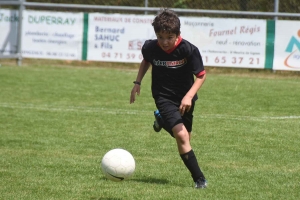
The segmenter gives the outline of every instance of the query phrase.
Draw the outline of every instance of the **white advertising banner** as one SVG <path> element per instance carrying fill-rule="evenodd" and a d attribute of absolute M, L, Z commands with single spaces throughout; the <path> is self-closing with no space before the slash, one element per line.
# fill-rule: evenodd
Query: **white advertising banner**
<path fill-rule="evenodd" d="M 88 38 L 88 47 L 87 60 L 120 62 L 139 63 L 143 58 L 141 53 L 141 49 L 146 39 L 151 39 L 156 38 L 153 28 L 151 24 L 155 16 L 149 15 L 131 15 L 111 14 L 89 13 Z"/>
<path fill-rule="evenodd" d="M 19 19 L 18 16 L 18 12 L 15 10 L 10 10 L 0 9 L 0 54 L 7 55 L 16 54 L 17 52 L 17 43 L 18 23 Z"/>
<path fill-rule="evenodd" d="M 248 68 L 264 68 L 265 62 L 266 32 L 266 20 L 233 19 L 188 17 L 181 17 L 181 36 L 186 39 L 198 47 L 202 55 L 203 61 L 206 66 L 214 66 Z"/>
<path fill-rule="evenodd" d="M 25 10 L 23 14 L 22 41 L 22 56 L 30 58 L 60 59 L 67 60 L 88 60 L 114 62 L 139 63 L 143 58 L 141 53 L 141 49 L 146 39 L 156 39 L 153 28 L 151 24 L 155 16 L 153 15 L 134 15 L 91 13 L 85 15 L 81 13 L 57 12 Z M 199 48 L 205 66 L 211 66 L 245 68 L 265 68 L 266 60 L 267 20 L 245 19 L 232 19 L 197 17 L 180 17 L 181 23 L 181 34 L 183 38 L 189 41 Z M 289 70 L 300 71 L 300 21 L 277 20 L 275 28 L 274 53 L 273 66 L 273 70 Z M 0 54 L 5 55 L 16 54 L 17 50 L 18 32 L 18 25 L 19 19 L 17 10 L 0 9 Z M 84 20 L 88 19 L 88 23 L 84 24 Z M 273 56 L 273 52 L 269 55 L 268 57 Z"/>
<path fill-rule="evenodd" d="M 46 11 L 39 11 L 25 10 L 23 16 L 22 44 L 22 53 L 23 57 L 34 58 L 60 59 L 71 60 L 81 60 L 82 54 L 83 23 L 83 13 L 50 12 Z"/>
<path fill-rule="evenodd" d="M 300 70 L 300 22 L 298 21 L 291 21 L 277 20 L 276 23 L 275 34 L 274 57 L 273 66 L 273 70 Z"/>

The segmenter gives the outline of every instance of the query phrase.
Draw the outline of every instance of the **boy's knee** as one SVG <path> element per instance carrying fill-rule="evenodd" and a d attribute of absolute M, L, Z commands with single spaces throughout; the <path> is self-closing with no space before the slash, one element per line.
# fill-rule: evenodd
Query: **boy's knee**
<path fill-rule="evenodd" d="M 180 124 L 178 124 L 172 129 L 174 137 L 178 140 L 176 141 L 178 141 L 182 143 L 187 143 L 185 142 L 189 141 L 189 134 L 185 127 L 181 122 Z"/>

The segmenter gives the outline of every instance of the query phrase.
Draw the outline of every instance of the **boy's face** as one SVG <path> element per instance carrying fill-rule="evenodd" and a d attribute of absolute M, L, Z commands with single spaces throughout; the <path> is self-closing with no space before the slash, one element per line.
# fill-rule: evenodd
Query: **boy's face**
<path fill-rule="evenodd" d="M 160 33 L 156 33 L 157 39 L 159 44 L 161 48 L 165 51 L 171 50 L 175 45 L 178 40 L 179 35 L 173 34 L 175 33 L 163 32 L 158 32 Z"/>

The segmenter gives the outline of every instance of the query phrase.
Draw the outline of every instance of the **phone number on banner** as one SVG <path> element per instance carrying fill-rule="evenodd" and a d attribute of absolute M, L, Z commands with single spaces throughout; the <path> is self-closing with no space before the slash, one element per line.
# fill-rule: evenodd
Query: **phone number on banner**
<path fill-rule="evenodd" d="M 68 57 L 72 58 L 76 57 L 75 53 L 60 52 L 56 52 L 52 51 L 51 53 L 51 51 L 47 51 L 46 54 L 47 56 L 54 57 Z"/>
<path fill-rule="evenodd" d="M 111 52 L 102 52 L 101 55 L 102 58 L 107 59 L 115 59 L 130 60 L 128 61 L 133 60 L 142 60 L 143 58 L 142 54 L 140 53 L 127 53 Z"/>
<path fill-rule="evenodd" d="M 234 56 L 230 57 L 222 56 L 202 56 L 203 61 L 205 65 L 228 66 L 237 66 L 235 67 L 242 66 L 248 66 L 259 67 L 263 66 L 263 64 L 264 60 L 260 57 L 250 56 L 251 57 L 245 56 Z M 130 53 L 110 52 L 101 52 L 100 55 L 101 59 L 105 60 L 116 61 L 120 60 L 125 61 L 131 62 L 132 61 L 140 61 L 144 58 L 143 57 L 141 53 Z"/>
<path fill-rule="evenodd" d="M 225 66 L 230 65 L 239 66 L 261 66 L 262 64 L 262 59 L 261 57 L 257 57 L 239 56 L 234 56 L 230 57 L 224 56 L 202 56 L 203 62 L 207 65 L 214 65 Z"/>

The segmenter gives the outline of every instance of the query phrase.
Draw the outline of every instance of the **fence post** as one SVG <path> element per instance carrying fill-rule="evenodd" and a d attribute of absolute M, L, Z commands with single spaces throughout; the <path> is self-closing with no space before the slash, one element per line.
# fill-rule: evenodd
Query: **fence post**
<path fill-rule="evenodd" d="M 145 8 L 148 8 L 148 0 L 145 0 Z M 145 15 L 149 14 L 148 13 L 148 11 L 145 11 Z"/>
<path fill-rule="evenodd" d="M 18 46 L 17 49 L 18 59 L 17 63 L 19 67 L 20 66 L 22 65 L 22 35 L 23 19 L 23 12 L 25 8 L 24 3 L 27 0 L 19 0 L 20 4 L 19 5 L 19 16 L 18 31 L 17 42 Z"/>
<path fill-rule="evenodd" d="M 279 1 L 281 0 L 274 0 L 274 12 L 277 13 L 279 12 Z M 275 15 L 274 20 L 277 20 L 278 18 L 278 16 L 276 16 Z"/>

